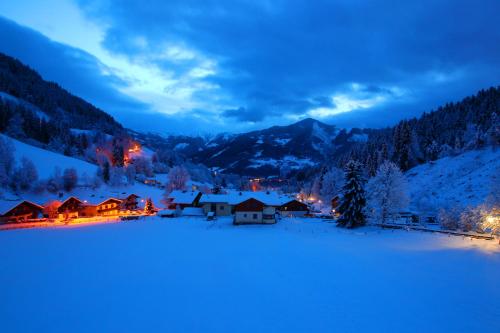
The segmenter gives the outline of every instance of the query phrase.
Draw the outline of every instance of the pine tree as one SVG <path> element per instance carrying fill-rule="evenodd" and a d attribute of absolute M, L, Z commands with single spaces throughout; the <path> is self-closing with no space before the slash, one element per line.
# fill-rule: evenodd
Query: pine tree
<path fill-rule="evenodd" d="M 110 179 L 110 165 L 108 161 L 107 160 L 103 163 L 102 168 L 102 178 L 105 183 L 108 183 Z"/>
<path fill-rule="evenodd" d="M 361 163 L 352 160 L 347 163 L 345 171 L 345 184 L 343 187 L 341 203 L 339 207 L 340 216 L 337 222 L 337 225 L 343 227 L 352 228 L 361 226 L 365 224 L 365 220 L 364 209 L 366 202 L 364 188 L 364 182 Z"/>
<path fill-rule="evenodd" d="M 118 140 L 113 140 L 113 165 L 117 167 L 123 167 L 124 165 L 124 151 L 123 147 Z"/>
<path fill-rule="evenodd" d="M 152 215 L 154 212 L 154 207 L 151 198 L 147 198 L 144 209 L 144 213 L 147 215 Z"/>

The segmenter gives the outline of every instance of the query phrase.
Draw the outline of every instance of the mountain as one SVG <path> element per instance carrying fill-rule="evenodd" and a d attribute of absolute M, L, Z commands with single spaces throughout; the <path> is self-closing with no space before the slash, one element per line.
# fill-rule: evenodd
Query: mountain
<path fill-rule="evenodd" d="M 0 91 L 2 94 L 0 100 L 2 107 L 2 114 L 9 111 L 5 105 L 8 100 L 19 108 L 32 110 L 34 108 L 42 112 L 46 121 L 56 122 L 60 125 L 76 126 L 80 129 L 98 130 L 112 135 L 123 128 L 113 117 L 84 100 L 71 94 L 55 83 L 44 80 L 37 72 L 13 58 L 4 54 L 0 53 Z M 0 126 L 6 126 L 5 120 Z M 40 116 L 40 112 L 36 113 Z"/>
<path fill-rule="evenodd" d="M 329 159 L 335 152 L 347 150 L 352 146 L 367 140 L 370 130 L 354 129 L 348 132 L 335 126 L 326 124 L 314 119 L 308 118 L 287 126 L 275 126 L 261 130 L 238 134 L 220 134 L 210 138 L 175 136 L 162 137 L 155 135 L 139 135 L 140 141 L 155 148 L 171 150 L 184 159 L 203 164 L 213 169 L 226 173 L 233 173 L 250 176 L 266 176 L 286 174 L 300 170 L 317 167 Z"/>

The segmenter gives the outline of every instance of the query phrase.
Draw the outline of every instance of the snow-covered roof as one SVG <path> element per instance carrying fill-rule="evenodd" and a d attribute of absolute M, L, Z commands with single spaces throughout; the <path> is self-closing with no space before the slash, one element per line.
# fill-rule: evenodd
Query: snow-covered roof
<path fill-rule="evenodd" d="M 182 214 L 184 216 L 204 216 L 204 213 L 202 208 L 192 207 L 187 207 L 183 209 Z"/>
<path fill-rule="evenodd" d="M 177 204 L 192 204 L 196 198 L 200 193 L 199 191 L 185 191 L 175 190 L 170 193 L 168 197 L 170 198 L 172 203 Z"/>
<path fill-rule="evenodd" d="M 262 202 L 267 205 L 272 206 L 280 206 L 294 199 L 295 198 L 285 195 L 277 193 L 279 192 L 269 191 L 260 191 L 256 192 L 248 191 L 230 191 L 223 194 L 203 194 L 200 200 L 200 203 L 227 203 L 231 205 L 235 205 L 240 203 L 248 199 L 253 198 Z"/>

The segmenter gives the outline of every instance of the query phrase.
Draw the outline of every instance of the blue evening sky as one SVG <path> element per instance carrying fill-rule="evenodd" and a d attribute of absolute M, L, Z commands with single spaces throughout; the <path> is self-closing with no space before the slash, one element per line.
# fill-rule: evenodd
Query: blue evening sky
<path fill-rule="evenodd" d="M 500 0 L 469 1 L 465 0 L 374 1 L 350 0 L 224 0 L 220 1 L 170 0 L 17 0 L 0 2 L 0 52 L 16 57 L 41 73 L 44 78 L 57 82 L 67 89 L 109 112 L 127 127 L 143 131 L 195 134 L 224 131 L 237 132 L 289 123 L 309 117 L 344 127 L 377 127 L 390 125 L 400 119 L 418 115 L 449 101 L 456 101 L 481 89 L 500 84 L 500 27 L 498 20 Z"/>

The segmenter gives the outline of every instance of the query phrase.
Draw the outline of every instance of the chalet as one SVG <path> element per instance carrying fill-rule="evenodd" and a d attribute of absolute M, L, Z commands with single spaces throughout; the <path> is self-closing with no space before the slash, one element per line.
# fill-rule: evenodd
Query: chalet
<path fill-rule="evenodd" d="M 187 207 L 197 207 L 202 194 L 200 191 L 187 191 L 173 190 L 169 195 L 167 199 L 167 205 L 168 209 L 176 209 L 178 206 L 181 210 Z"/>
<path fill-rule="evenodd" d="M 33 221 L 34 220 L 38 220 L 42 217 L 43 207 L 29 201 L 21 201 L 3 202 L 3 207 L 0 207 L 0 223 L 16 223 Z"/>
<path fill-rule="evenodd" d="M 64 220 L 75 218 L 84 217 L 92 217 L 97 215 L 97 206 L 90 204 L 86 202 L 82 201 L 75 197 L 70 197 L 61 204 L 57 210 L 59 219 Z"/>
<path fill-rule="evenodd" d="M 122 200 L 114 198 L 110 198 L 102 202 L 97 205 L 97 215 L 102 216 L 115 216 L 119 215 L 121 208 L 122 204 Z"/>
<path fill-rule="evenodd" d="M 309 209 L 307 205 L 307 204 L 304 203 L 294 199 L 288 202 L 287 202 L 279 207 L 279 211 L 282 217 L 302 217 L 309 213 Z"/>
<path fill-rule="evenodd" d="M 234 209 L 234 217 L 233 224 L 237 225 L 244 224 L 271 224 L 276 223 L 276 217 L 275 215 L 276 211 L 274 207 L 268 206 L 263 202 L 253 198 L 250 198 L 236 205 Z"/>
<path fill-rule="evenodd" d="M 138 200 L 139 196 L 135 194 L 130 194 L 124 199 L 120 201 L 122 201 L 121 205 L 121 209 L 129 211 L 133 211 L 138 209 Z"/>

